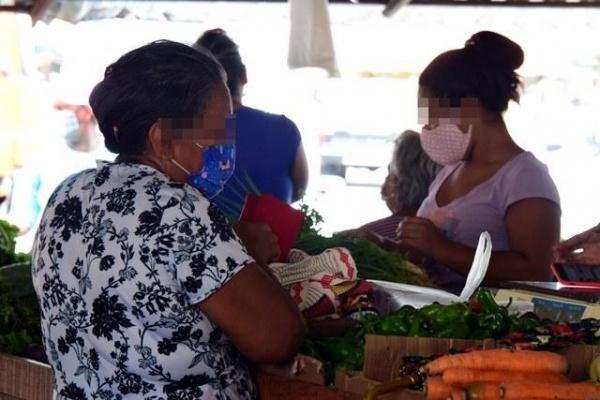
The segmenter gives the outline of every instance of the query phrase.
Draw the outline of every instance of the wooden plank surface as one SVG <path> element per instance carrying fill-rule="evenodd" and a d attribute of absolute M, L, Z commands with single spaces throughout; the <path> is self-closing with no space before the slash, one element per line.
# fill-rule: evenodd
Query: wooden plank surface
<path fill-rule="evenodd" d="M 257 373 L 256 378 L 260 400 L 303 400 L 307 399 L 320 400 L 360 400 L 364 397 L 360 395 L 337 391 L 329 389 L 325 386 L 293 379 L 262 373 Z"/>
<path fill-rule="evenodd" d="M 492 348 L 496 346 L 493 340 L 481 341 L 454 339 L 421 338 L 390 336 L 366 335 L 365 360 L 363 373 L 366 378 L 382 382 L 390 380 L 398 376 L 400 368 L 403 364 L 403 357 L 408 356 L 430 356 L 440 354 L 445 354 L 451 349 L 462 350 L 470 347 L 479 346 L 486 348 Z"/>

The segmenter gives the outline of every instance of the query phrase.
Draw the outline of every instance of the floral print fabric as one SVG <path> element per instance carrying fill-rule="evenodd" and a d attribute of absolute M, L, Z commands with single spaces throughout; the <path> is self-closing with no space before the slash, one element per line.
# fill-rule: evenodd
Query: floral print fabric
<path fill-rule="evenodd" d="M 33 279 L 42 310 L 42 327 L 46 351 L 55 376 L 56 390 L 59 399 L 144 399 L 187 400 L 210 399 L 255 399 L 255 391 L 243 358 L 219 329 L 200 310 L 197 304 L 218 290 L 246 265 L 252 261 L 224 216 L 195 189 L 188 185 L 171 182 L 167 176 L 148 166 L 131 163 L 100 163 L 96 170 L 86 170 L 65 180 L 50 198 L 37 233 L 33 253 Z"/>

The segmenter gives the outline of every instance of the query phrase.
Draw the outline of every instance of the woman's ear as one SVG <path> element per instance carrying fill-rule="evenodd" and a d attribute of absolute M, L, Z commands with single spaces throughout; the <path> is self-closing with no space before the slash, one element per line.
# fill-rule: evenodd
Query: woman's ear
<path fill-rule="evenodd" d="M 168 140 L 164 123 L 159 120 L 152 125 L 149 130 L 148 151 L 154 156 L 160 159 L 167 159 L 172 158 L 173 154 L 172 146 L 169 140 Z"/>

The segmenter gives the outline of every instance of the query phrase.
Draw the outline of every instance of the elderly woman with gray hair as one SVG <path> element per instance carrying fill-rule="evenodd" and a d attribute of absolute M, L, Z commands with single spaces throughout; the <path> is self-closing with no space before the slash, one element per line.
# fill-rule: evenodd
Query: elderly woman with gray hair
<path fill-rule="evenodd" d="M 396 236 L 396 229 L 404 217 L 416 215 L 418 209 L 428 193 L 429 187 L 440 168 L 438 164 L 434 163 L 421 148 L 419 133 L 406 129 L 395 141 L 392 159 L 388 167 L 388 174 L 381 188 L 381 195 L 392 215 L 366 224 L 357 229 L 341 232 L 345 235 L 366 237 L 380 244 L 384 244 L 388 240 L 394 240 Z"/>

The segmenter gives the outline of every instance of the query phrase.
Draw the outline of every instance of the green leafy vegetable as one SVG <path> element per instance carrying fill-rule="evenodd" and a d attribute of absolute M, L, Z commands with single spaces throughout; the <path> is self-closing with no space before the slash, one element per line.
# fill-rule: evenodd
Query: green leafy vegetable
<path fill-rule="evenodd" d="M 42 345 L 42 339 L 40 323 L 40 311 L 38 301 L 34 291 L 31 276 L 31 263 L 27 262 L 0 267 L 0 352 L 19 355 L 28 348 Z"/>
<path fill-rule="evenodd" d="M 41 345 L 40 313 L 39 306 L 33 287 L 31 276 L 31 258 L 29 254 L 15 253 L 15 239 L 19 232 L 18 228 L 6 221 L 0 220 L 0 352 L 4 352 L 18 355 L 28 348 Z"/>
<path fill-rule="evenodd" d="M 422 286 L 431 286 L 429 279 L 422 269 L 409 262 L 405 256 L 401 254 L 387 251 L 366 239 L 335 235 L 331 237 L 321 236 L 319 225 L 323 222 L 323 218 L 318 212 L 307 205 L 302 203 L 300 209 L 304 216 L 304 224 L 299 238 L 294 247 L 314 256 L 330 248 L 337 247 L 343 247 L 349 250 L 356 263 L 359 278 L 411 284 Z"/>
<path fill-rule="evenodd" d="M 19 232 L 19 228 L 3 220 L 0 220 L 0 266 L 6 265 L 10 264 L 14 262 L 15 254 L 15 239 Z"/>

